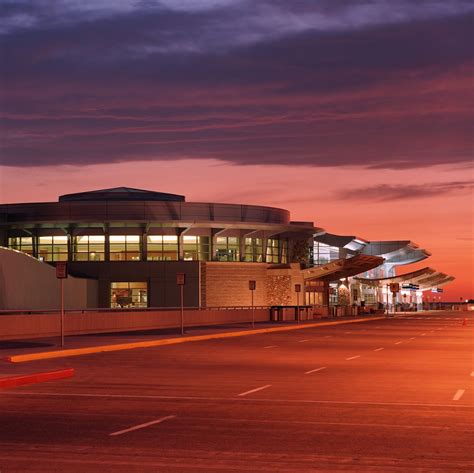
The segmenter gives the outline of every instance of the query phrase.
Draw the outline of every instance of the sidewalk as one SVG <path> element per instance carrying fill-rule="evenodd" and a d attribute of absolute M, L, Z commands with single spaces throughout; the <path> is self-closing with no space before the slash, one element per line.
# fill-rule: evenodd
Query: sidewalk
<path fill-rule="evenodd" d="M 26 341 L 0 341 L 0 357 L 4 360 L 11 357 L 13 362 L 29 361 L 33 359 L 43 359 L 119 350 L 179 343 L 257 334 L 270 332 L 302 329 L 311 327 L 324 326 L 384 319 L 386 317 L 374 316 L 366 317 L 343 317 L 320 319 L 300 322 L 299 324 L 294 321 L 282 322 L 260 322 L 255 324 L 255 329 L 248 323 L 200 327 L 194 327 L 186 329 L 184 337 L 180 335 L 179 329 L 166 329 L 87 335 L 65 337 L 65 347 L 61 349 L 59 337 Z"/>

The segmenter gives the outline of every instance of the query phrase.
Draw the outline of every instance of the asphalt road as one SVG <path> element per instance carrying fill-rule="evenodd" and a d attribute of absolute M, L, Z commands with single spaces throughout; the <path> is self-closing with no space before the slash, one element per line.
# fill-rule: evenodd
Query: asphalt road
<path fill-rule="evenodd" d="M 474 412 L 473 315 L 468 315 L 468 327 L 461 324 L 465 314 L 443 312 L 370 322 L 124 351 L 30 363 L 32 371 L 73 367 L 77 372 L 75 378 L 0 391 L 0 469 L 2 473 L 25 472 L 171 472 L 300 472 L 304 471 L 397 472 L 474 472 Z"/>

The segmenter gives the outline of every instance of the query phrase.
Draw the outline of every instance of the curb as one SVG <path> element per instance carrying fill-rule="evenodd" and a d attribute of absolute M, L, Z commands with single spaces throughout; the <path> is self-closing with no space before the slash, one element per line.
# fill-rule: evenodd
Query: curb
<path fill-rule="evenodd" d="M 4 378 L 0 378 L 0 389 L 12 388 L 24 385 L 34 384 L 44 382 L 60 379 L 71 377 L 74 375 L 74 369 L 70 368 L 68 369 L 38 373 L 26 375 L 11 377 Z"/>
<path fill-rule="evenodd" d="M 14 355 L 4 359 L 9 362 L 18 363 L 44 359 L 59 358 L 83 355 L 140 348 L 145 348 L 191 342 L 238 337 L 284 331 L 298 330 L 302 329 L 364 322 L 378 320 L 385 320 L 385 317 L 376 317 L 339 321 L 314 323 L 297 325 L 286 327 L 277 327 L 234 332 L 217 333 L 208 335 L 201 335 L 148 341 L 90 347 L 52 351 L 20 355 Z"/>

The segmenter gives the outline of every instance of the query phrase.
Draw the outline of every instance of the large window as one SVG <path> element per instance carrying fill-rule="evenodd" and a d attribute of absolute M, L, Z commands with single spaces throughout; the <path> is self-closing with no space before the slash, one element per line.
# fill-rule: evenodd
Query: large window
<path fill-rule="evenodd" d="M 110 308 L 146 308 L 148 304 L 148 291 L 146 282 L 112 282 L 110 289 Z"/>
<path fill-rule="evenodd" d="M 110 261 L 140 261 L 141 257 L 141 237 L 138 235 L 109 235 L 110 251 Z"/>
<path fill-rule="evenodd" d="M 86 235 L 84 236 L 76 236 L 73 240 L 73 261 L 104 261 L 105 245 L 105 236 L 101 235 Z"/>
<path fill-rule="evenodd" d="M 266 261 L 268 263 L 279 263 L 279 240 L 275 239 L 269 239 L 267 240 Z"/>
<path fill-rule="evenodd" d="M 239 245 L 239 238 L 235 237 L 216 237 L 216 241 L 214 249 L 215 259 L 218 261 L 239 261 L 240 254 Z"/>
<path fill-rule="evenodd" d="M 51 262 L 56 261 L 68 261 L 68 238 L 65 234 L 61 236 L 40 236 L 38 239 L 38 258 L 43 261 Z"/>
<path fill-rule="evenodd" d="M 335 260 L 339 259 L 339 248 L 335 247 L 319 242 L 314 242 L 314 255 L 313 253 L 314 260 L 314 264 L 317 265 L 325 264 Z"/>
<path fill-rule="evenodd" d="M 8 240 L 8 247 L 28 254 L 32 256 L 34 255 L 33 244 L 33 237 L 9 237 Z"/>
<path fill-rule="evenodd" d="M 194 260 L 209 261 L 209 237 L 205 236 L 193 236 L 183 235 L 183 256 L 184 260 Z"/>
<path fill-rule="evenodd" d="M 178 237 L 175 235 L 148 235 L 147 238 L 147 260 L 170 261 L 174 261 L 178 260 Z"/>
<path fill-rule="evenodd" d="M 263 250 L 262 239 L 258 238 L 245 238 L 244 251 L 244 261 L 251 262 L 263 262 Z"/>

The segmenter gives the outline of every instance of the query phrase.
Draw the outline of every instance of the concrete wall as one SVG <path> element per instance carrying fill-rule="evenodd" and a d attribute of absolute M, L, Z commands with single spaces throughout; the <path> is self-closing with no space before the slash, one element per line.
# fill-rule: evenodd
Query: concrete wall
<path fill-rule="evenodd" d="M 65 312 L 65 335 L 117 332 L 139 330 L 180 327 L 180 311 L 121 311 L 111 311 Z M 28 339 L 56 336 L 60 333 L 60 318 L 59 313 L 51 313 L 47 314 L 27 315 L 0 315 L 0 340 Z M 240 310 L 185 310 L 185 326 L 198 326 L 245 322 L 251 322 L 252 312 L 249 308 Z M 268 309 L 255 309 L 255 321 L 268 321 L 270 316 Z"/>
<path fill-rule="evenodd" d="M 43 310 L 56 309 L 60 308 L 60 283 L 56 276 L 55 268 L 23 253 L 6 248 L 0 247 L 0 310 L 30 309 Z M 64 282 L 65 307 L 77 309 L 91 307 L 97 307 L 98 292 L 97 281 L 78 278 L 68 277 Z"/>
<path fill-rule="evenodd" d="M 186 283 L 184 291 L 184 305 L 190 307 L 199 307 L 199 261 L 115 261 L 105 262 L 71 262 L 68 267 L 71 273 L 77 276 L 92 278 L 98 280 L 99 294 L 98 303 L 93 307 L 110 308 L 110 282 L 146 282 L 148 286 L 148 307 L 178 307 L 180 303 L 180 290 L 176 283 L 176 273 L 186 273 Z"/>

